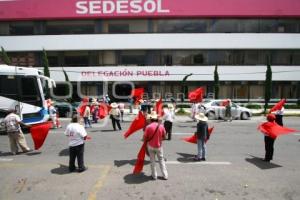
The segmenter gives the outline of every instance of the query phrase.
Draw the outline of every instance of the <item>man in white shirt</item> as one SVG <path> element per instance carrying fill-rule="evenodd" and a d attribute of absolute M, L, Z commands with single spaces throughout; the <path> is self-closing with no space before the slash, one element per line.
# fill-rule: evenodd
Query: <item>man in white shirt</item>
<path fill-rule="evenodd" d="M 19 116 L 14 113 L 17 111 L 13 110 L 10 110 L 8 115 L 5 117 L 4 121 L 5 127 L 9 137 L 11 153 L 15 156 L 18 152 L 18 145 L 19 145 L 24 153 L 31 151 L 29 147 L 28 147 L 23 133 L 21 129 L 20 124 L 22 124 L 26 126 L 21 120 Z"/>
<path fill-rule="evenodd" d="M 168 138 L 166 139 L 171 140 L 172 132 L 172 126 L 175 116 L 173 104 L 168 104 L 168 106 L 166 110 L 164 110 L 164 114 L 163 118 L 164 122 L 164 127 L 166 131 Z"/>
<path fill-rule="evenodd" d="M 75 160 L 77 156 L 78 168 L 78 172 L 82 172 L 86 170 L 87 169 L 84 164 L 84 141 L 87 137 L 87 135 L 86 131 L 84 127 L 78 123 L 78 119 L 77 115 L 73 115 L 71 123 L 68 125 L 66 129 L 65 134 L 69 139 L 69 151 L 70 155 L 69 164 L 69 171 L 71 172 L 75 171 L 76 167 L 75 166 Z"/>

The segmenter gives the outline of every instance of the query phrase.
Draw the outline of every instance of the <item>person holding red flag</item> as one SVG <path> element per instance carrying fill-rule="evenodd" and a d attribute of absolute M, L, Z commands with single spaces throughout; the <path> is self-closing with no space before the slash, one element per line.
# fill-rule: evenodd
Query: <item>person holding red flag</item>
<path fill-rule="evenodd" d="M 25 138 L 20 126 L 20 124 L 27 126 L 27 125 L 22 122 L 20 118 L 16 113 L 16 110 L 12 109 L 10 111 L 9 109 L 9 114 L 4 118 L 4 122 L 5 128 L 7 132 L 9 138 L 10 146 L 11 151 L 12 155 L 16 155 L 18 152 L 18 145 L 19 145 L 24 153 L 26 153 L 32 151 L 28 146 Z"/>
<path fill-rule="evenodd" d="M 206 159 L 206 146 L 205 141 L 209 139 L 209 133 L 207 121 L 209 119 L 202 113 L 200 113 L 195 116 L 195 117 L 198 121 L 197 126 L 197 130 L 195 134 L 197 137 L 197 141 L 198 153 L 195 157 L 194 160 L 197 161 L 205 161 Z"/>
<path fill-rule="evenodd" d="M 144 141 L 147 141 L 147 146 L 149 154 L 151 165 L 151 169 L 152 177 L 155 181 L 157 178 L 157 173 L 155 165 L 155 156 L 157 155 L 162 175 L 163 175 L 163 179 L 166 180 L 168 179 L 168 173 L 167 171 L 163 153 L 162 140 L 166 138 L 166 133 L 165 129 L 162 124 L 158 123 L 158 116 L 156 112 L 152 111 L 150 115 L 150 117 L 151 123 L 146 127 L 144 135 Z"/>
<path fill-rule="evenodd" d="M 286 99 L 283 99 L 281 100 L 270 109 L 269 113 L 275 112 L 275 116 L 276 118 L 275 120 L 278 125 L 283 126 L 283 122 L 284 106 L 285 102 L 286 104 Z"/>
<path fill-rule="evenodd" d="M 67 127 L 65 133 L 65 134 L 69 139 L 69 171 L 71 172 L 75 171 L 76 167 L 75 166 L 75 161 L 77 157 L 78 167 L 78 172 L 82 172 L 86 170 L 87 168 L 84 164 L 84 140 L 88 139 L 87 138 L 87 134 L 86 131 L 84 127 L 78 123 L 78 116 L 73 114 L 71 122 Z"/>
<path fill-rule="evenodd" d="M 278 125 L 275 121 L 276 117 L 274 114 L 268 114 L 267 117 L 267 122 L 265 122 L 259 125 L 258 128 L 265 136 L 264 140 L 265 142 L 265 152 L 266 150 L 264 161 L 269 162 L 273 159 L 274 145 L 274 143 L 277 137 L 284 134 L 290 134 L 288 133 L 299 132 L 296 130 L 292 129 Z"/>

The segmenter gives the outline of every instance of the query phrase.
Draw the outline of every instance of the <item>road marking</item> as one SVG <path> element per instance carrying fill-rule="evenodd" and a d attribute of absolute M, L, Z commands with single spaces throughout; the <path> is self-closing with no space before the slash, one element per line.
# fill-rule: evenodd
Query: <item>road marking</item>
<path fill-rule="evenodd" d="M 104 182 L 112 167 L 113 166 L 105 166 L 103 170 L 102 171 L 101 175 L 92 189 L 88 197 L 88 200 L 96 200 L 97 198 L 97 192 L 101 189 L 104 184 Z"/>
<path fill-rule="evenodd" d="M 0 162 L 9 162 L 14 160 L 11 158 L 0 158 Z"/>
<path fill-rule="evenodd" d="M 171 161 L 167 161 L 166 164 L 171 164 L 178 165 L 182 164 L 183 165 L 187 164 L 190 165 L 230 165 L 233 163 L 229 162 L 221 162 L 209 161 L 197 162 L 193 162 L 191 159 L 191 162 L 187 162 Z"/>

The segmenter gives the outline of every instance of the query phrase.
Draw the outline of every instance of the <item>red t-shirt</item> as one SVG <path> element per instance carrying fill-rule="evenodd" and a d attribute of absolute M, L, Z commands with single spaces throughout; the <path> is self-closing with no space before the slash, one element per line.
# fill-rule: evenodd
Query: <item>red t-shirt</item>
<path fill-rule="evenodd" d="M 145 140 L 147 140 L 149 145 L 154 148 L 158 148 L 161 147 L 163 138 L 165 137 L 166 132 L 164 127 L 161 123 L 159 126 L 159 127 L 154 136 L 153 135 L 158 125 L 158 123 L 157 122 L 153 122 L 147 126 L 145 130 L 144 137 Z M 152 138 L 149 142 L 148 140 L 151 138 Z"/>

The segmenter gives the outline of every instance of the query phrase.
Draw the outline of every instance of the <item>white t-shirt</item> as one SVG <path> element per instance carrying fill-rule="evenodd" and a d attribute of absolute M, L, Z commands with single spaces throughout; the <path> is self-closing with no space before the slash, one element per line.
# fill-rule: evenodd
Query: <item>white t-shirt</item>
<path fill-rule="evenodd" d="M 20 121 L 21 123 L 21 120 L 19 116 L 13 113 L 11 113 L 5 117 L 4 121 L 7 132 L 19 132 L 21 129 L 19 123 Z"/>
<path fill-rule="evenodd" d="M 166 110 L 165 108 L 164 113 L 163 119 L 166 121 L 173 122 L 175 117 L 174 111 L 167 109 Z"/>
<path fill-rule="evenodd" d="M 88 135 L 87 134 L 85 128 L 81 125 L 77 123 L 72 123 L 68 125 L 65 132 L 65 135 L 68 136 L 69 140 L 69 146 L 71 146 L 71 147 L 80 145 L 84 143 L 84 137 Z"/>

